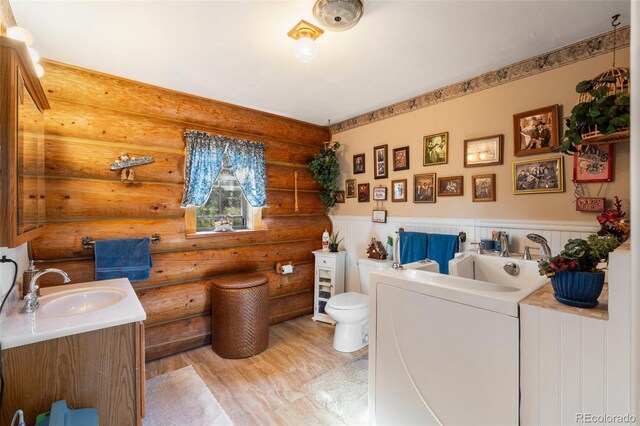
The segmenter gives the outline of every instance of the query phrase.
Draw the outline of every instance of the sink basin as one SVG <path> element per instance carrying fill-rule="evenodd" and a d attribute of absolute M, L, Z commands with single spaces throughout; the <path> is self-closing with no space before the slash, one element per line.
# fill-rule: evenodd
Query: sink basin
<path fill-rule="evenodd" d="M 121 301 L 127 296 L 127 292 L 119 288 L 97 287 L 85 288 L 54 293 L 40 298 L 40 311 L 45 315 L 57 317 L 78 315 L 96 311 L 109 307 Z"/>

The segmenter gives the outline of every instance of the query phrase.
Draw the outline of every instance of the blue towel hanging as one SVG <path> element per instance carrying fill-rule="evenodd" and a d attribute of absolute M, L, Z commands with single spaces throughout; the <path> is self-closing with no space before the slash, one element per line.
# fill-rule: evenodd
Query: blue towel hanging
<path fill-rule="evenodd" d="M 427 258 L 427 240 L 428 234 L 417 232 L 399 232 L 400 240 L 400 263 L 405 264 L 421 260 Z"/>
<path fill-rule="evenodd" d="M 150 238 L 146 237 L 147 238 L 133 239 L 97 240 L 94 244 L 96 280 L 102 280 L 118 278 L 128 278 L 131 282 L 135 282 L 145 280 L 149 278 L 152 264 L 150 252 Z"/>
<path fill-rule="evenodd" d="M 439 272 L 443 274 L 448 274 L 448 266 L 449 260 L 453 259 L 459 248 L 459 240 L 457 235 L 437 234 L 429 234 L 428 239 L 428 258 L 438 262 L 439 266 Z"/>

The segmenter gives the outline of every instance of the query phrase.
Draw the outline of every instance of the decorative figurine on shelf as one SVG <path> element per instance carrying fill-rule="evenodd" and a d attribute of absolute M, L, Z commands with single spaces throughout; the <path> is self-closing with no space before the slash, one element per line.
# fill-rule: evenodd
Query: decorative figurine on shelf
<path fill-rule="evenodd" d="M 372 237 L 369 245 L 367 249 L 367 253 L 369 258 L 383 260 L 387 258 L 387 254 L 383 244 L 379 241 Z"/>
<path fill-rule="evenodd" d="M 134 157 L 130 157 L 128 153 L 122 153 L 110 166 L 110 170 L 114 171 L 117 170 L 121 170 L 121 181 L 126 182 L 134 182 L 134 172 L 131 167 L 133 167 L 154 162 L 154 158 L 150 156 L 146 156 L 138 158 Z"/>
<path fill-rule="evenodd" d="M 230 216 L 226 216 L 219 221 L 215 221 L 214 223 L 215 227 L 214 232 L 226 232 L 233 231 L 233 218 Z"/>

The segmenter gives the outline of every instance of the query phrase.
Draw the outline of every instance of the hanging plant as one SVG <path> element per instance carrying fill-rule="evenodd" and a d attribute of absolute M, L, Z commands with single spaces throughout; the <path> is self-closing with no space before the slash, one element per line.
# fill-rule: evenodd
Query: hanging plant
<path fill-rule="evenodd" d="M 324 147 L 309 164 L 309 168 L 313 174 L 315 181 L 323 187 L 323 191 L 321 195 L 321 199 L 327 212 L 336 205 L 335 196 L 335 192 L 338 188 L 337 183 L 340 173 L 336 152 L 340 145 L 338 142 Z"/>

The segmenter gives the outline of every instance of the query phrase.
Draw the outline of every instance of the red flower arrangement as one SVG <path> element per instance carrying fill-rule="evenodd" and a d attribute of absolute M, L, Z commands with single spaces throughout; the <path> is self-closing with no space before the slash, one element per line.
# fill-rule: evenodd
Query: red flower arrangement
<path fill-rule="evenodd" d="M 597 235 L 603 236 L 608 235 L 612 235 L 618 239 L 622 243 L 628 239 L 630 234 L 630 223 L 625 219 L 626 213 L 621 209 L 622 204 L 621 200 L 615 195 L 615 209 L 610 209 L 597 216 L 597 219 L 601 226 L 601 228 Z"/>

